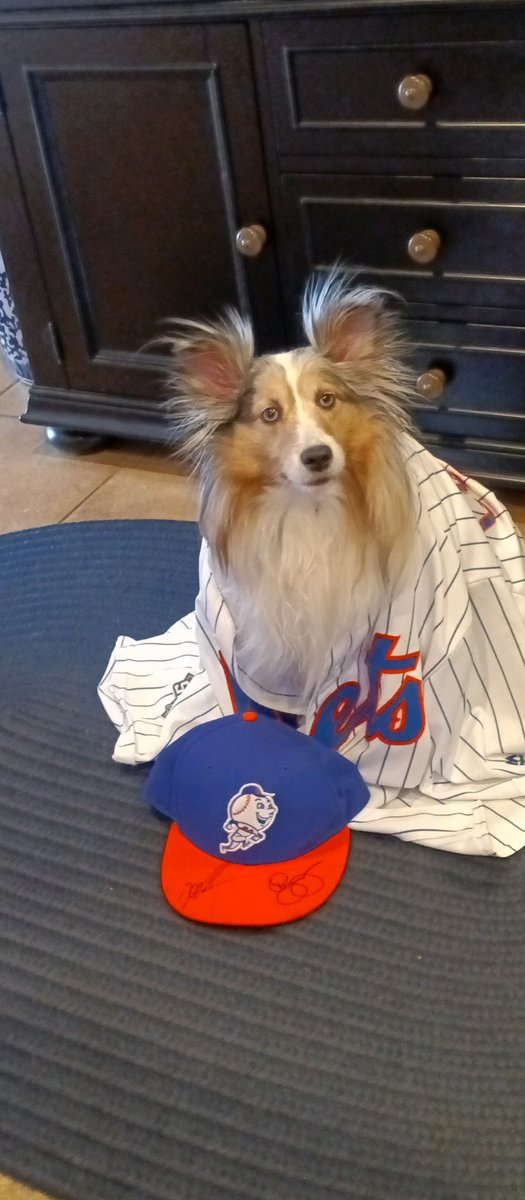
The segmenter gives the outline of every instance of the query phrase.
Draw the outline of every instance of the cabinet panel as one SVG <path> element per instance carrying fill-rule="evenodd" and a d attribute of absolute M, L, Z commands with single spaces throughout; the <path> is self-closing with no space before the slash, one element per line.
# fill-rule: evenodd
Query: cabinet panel
<path fill-rule="evenodd" d="M 275 303 L 274 265 L 271 247 L 256 262 L 241 259 L 234 248 L 237 223 L 269 221 L 261 151 L 253 107 L 238 100 L 251 94 L 252 82 L 245 32 L 242 27 L 173 27 L 68 31 L 17 31 L 4 40 L 0 60 L 12 133 L 62 344 L 70 384 L 76 388 L 140 396 L 160 394 L 157 373 L 159 354 L 144 344 L 161 331 L 161 322 L 172 316 L 208 316 L 229 302 L 248 312 L 269 341 L 278 315 Z"/>
<path fill-rule="evenodd" d="M 272 101 L 277 142 L 282 154 L 363 154 L 455 156 L 523 155 L 525 151 L 525 101 L 522 83 L 525 60 L 525 31 L 522 12 L 456 12 L 449 10 L 439 13 L 391 13 L 329 17 L 305 22 L 297 20 L 267 22 L 265 28 L 266 55 L 272 86 Z M 427 102 L 418 111 L 404 108 L 397 93 L 401 81 L 412 75 L 427 76 L 430 86 Z"/>

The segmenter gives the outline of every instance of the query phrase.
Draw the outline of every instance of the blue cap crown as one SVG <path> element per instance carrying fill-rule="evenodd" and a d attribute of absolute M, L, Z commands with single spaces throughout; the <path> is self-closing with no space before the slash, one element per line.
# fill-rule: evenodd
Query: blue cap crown
<path fill-rule="evenodd" d="M 150 774 L 145 791 L 147 802 L 175 822 L 187 839 L 204 852 L 221 860 L 250 865 L 271 864 L 293 859 L 310 852 L 341 831 L 366 804 L 370 794 L 355 765 L 317 741 L 280 722 L 262 716 L 250 721 L 244 716 L 225 716 L 189 731 L 159 755 Z"/>

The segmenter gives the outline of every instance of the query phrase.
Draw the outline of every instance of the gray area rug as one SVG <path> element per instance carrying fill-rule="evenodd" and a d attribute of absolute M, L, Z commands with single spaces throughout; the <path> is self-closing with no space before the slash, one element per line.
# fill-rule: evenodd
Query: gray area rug
<path fill-rule="evenodd" d="M 301 923 L 255 932 L 207 928 L 184 922 L 169 909 L 160 892 L 159 865 L 167 828 L 148 811 L 140 796 L 147 770 L 121 768 L 110 762 L 114 734 L 94 691 L 118 632 L 142 636 L 162 630 L 191 607 L 197 584 L 197 534 L 194 526 L 168 522 L 115 522 L 55 527 L 0 538 L 0 1169 L 71 1200 L 429 1200 L 522 1200 L 525 1195 L 524 853 L 509 860 L 465 859 L 367 834 L 355 835 L 347 876 L 330 903 Z"/>

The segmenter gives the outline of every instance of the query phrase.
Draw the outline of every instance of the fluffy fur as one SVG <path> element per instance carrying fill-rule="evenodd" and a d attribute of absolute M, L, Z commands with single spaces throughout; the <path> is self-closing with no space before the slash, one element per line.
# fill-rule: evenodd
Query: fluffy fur
<path fill-rule="evenodd" d="M 402 451 L 402 438 L 410 423 L 405 409 L 412 379 L 402 363 L 399 327 L 385 294 L 373 288 L 355 287 L 347 270 L 337 268 L 308 282 L 303 301 L 303 325 L 309 346 L 281 354 L 255 357 L 251 327 L 233 310 L 216 323 L 178 322 L 172 344 L 174 363 L 171 404 L 178 438 L 194 466 L 201 490 L 201 524 L 237 627 L 236 658 L 263 687 L 278 690 L 289 683 L 307 698 L 325 672 L 330 646 L 363 623 L 367 612 L 400 586 L 415 544 L 413 502 Z M 325 456 L 322 463 L 312 461 L 312 447 Z"/>

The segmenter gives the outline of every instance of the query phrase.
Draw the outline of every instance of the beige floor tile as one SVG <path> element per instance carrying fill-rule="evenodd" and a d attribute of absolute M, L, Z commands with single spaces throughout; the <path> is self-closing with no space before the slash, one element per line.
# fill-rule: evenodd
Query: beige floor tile
<path fill-rule="evenodd" d="M 60 521 L 110 477 L 113 468 L 92 463 L 54 460 L 39 456 L 38 450 L 42 442 L 42 431 L 35 427 L 23 426 L 14 417 L 0 417 L 0 534 L 36 526 L 40 526 Z"/>
<path fill-rule="evenodd" d="M 121 468 L 93 495 L 68 516 L 68 521 L 111 519 L 162 519 L 197 520 L 196 488 L 192 480 L 158 473 Z"/>
<path fill-rule="evenodd" d="M 14 381 L 4 392 L 0 392 L 0 415 L 14 416 L 19 417 L 24 413 L 27 407 L 27 396 L 28 390 L 26 385 L 18 381 Z"/>
<path fill-rule="evenodd" d="M 15 415 L 9 415 L 1 414 L 0 419 L 0 459 L 3 465 L 5 459 L 13 463 L 18 461 L 22 470 L 21 464 L 26 462 L 27 458 L 35 453 L 43 441 L 43 432 L 40 427 L 23 425 Z"/>
<path fill-rule="evenodd" d="M 31 1189 L 22 1184 L 18 1183 L 10 1178 L 4 1176 L 0 1176 L 0 1200 L 47 1200 L 47 1197 L 42 1192 Z"/>

